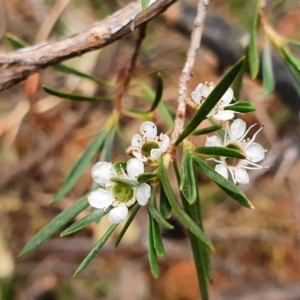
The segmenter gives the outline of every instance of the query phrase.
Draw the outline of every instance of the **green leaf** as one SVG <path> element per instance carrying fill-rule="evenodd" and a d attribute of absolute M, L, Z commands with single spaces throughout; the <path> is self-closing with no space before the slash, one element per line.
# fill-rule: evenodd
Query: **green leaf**
<path fill-rule="evenodd" d="M 274 91 L 275 83 L 273 71 L 272 60 L 272 54 L 270 49 L 270 45 L 268 37 L 266 35 L 265 40 L 265 45 L 263 55 L 263 66 L 262 64 L 263 72 L 263 83 L 264 93 L 266 94 L 270 94 Z"/>
<path fill-rule="evenodd" d="M 87 147 L 85 151 L 80 158 L 73 167 L 66 179 L 63 185 L 56 195 L 52 198 L 51 204 L 53 204 L 57 202 L 70 191 L 79 179 L 84 171 L 85 169 L 92 160 L 101 147 L 102 147 L 105 140 L 109 131 L 106 127 L 105 129 L 99 133 L 91 144 Z"/>
<path fill-rule="evenodd" d="M 158 222 L 153 218 L 151 214 L 150 215 L 151 219 L 151 223 L 153 236 L 154 247 L 156 251 L 157 254 L 162 257 L 165 256 L 165 252 L 163 244 L 162 239 L 160 228 Z M 150 206 L 155 207 L 153 208 L 157 209 L 156 200 L 156 189 L 157 185 L 156 184 L 154 188 L 153 188 L 151 197 L 150 202 Z"/>
<path fill-rule="evenodd" d="M 291 54 L 289 50 L 285 48 L 282 44 L 276 44 L 277 47 L 292 75 L 294 85 L 296 89 L 298 94 L 300 95 L 300 60 L 299 60 Z"/>
<path fill-rule="evenodd" d="M 137 213 L 141 206 L 136 202 L 131 208 L 131 214 L 129 218 L 127 220 L 119 235 L 116 240 L 115 244 L 115 248 L 117 248 L 122 239 L 128 228 L 132 222 Z"/>
<path fill-rule="evenodd" d="M 158 110 L 168 128 L 170 128 L 173 126 L 174 120 L 173 122 L 174 119 L 171 112 L 172 108 L 167 104 L 161 101 L 160 101 L 158 106 Z M 140 95 L 135 95 L 139 98 L 141 98 L 153 103 L 156 97 L 156 95 L 152 89 L 147 86 L 143 84 L 139 84 L 139 87 L 143 90 L 144 94 Z"/>
<path fill-rule="evenodd" d="M 176 141 L 174 146 L 177 146 L 188 136 L 195 130 L 200 123 L 204 120 L 215 105 L 216 105 L 227 90 L 239 72 L 243 64 L 244 58 L 243 56 L 227 73 L 222 79 L 219 83 L 212 91 L 191 120 L 184 129 L 183 131 Z"/>
<path fill-rule="evenodd" d="M 48 240 L 58 232 L 69 222 L 81 212 L 89 206 L 89 204 L 85 195 L 77 201 L 71 206 L 63 211 L 59 214 L 53 219 L 33 237 L 25 246 L 21 252 L 19 256 L 23 256 L 34 250 L 44 243 Z"/>
<path fill-rule="evenodd" d="M 213 249 L 213 246 L 211 242 L 201 229 L 186 213 L 182 208 L 177 200 L 169 181 L 168 178 L 167 173 L 162 159 L 161 157 L 160 164 L 160 168 L 162 184 L 167 197 L 171 205 L 174 212 L 180 220 L 186 227 L 189 231 L 190 231 L 196 236 L 205 244 L 211 249 Z"/>
<path fill-rule="evenodd" d="M 155 278 L 158 278 L 159 274 L 159 269 L 156 252 L 155 249 L 153 238 L 153 232 L 152 227 L 151 216 L 148 212 L 148 255 L 150 267 L 152 273 Z"/>
<path fill-rule="evenodd" d="M 246 58 L 238 74 L 234 80 L 232 84 L 232 88 L 234 93 L 234 97 L 237 99 L 241 98 L 240 97 L 240 93 L 242 88 L 243 80 L 244 75 L 246 72 L 247 67 L 248 59 Z"/>
<path fill-rule="evenodd" d="M 207 146 L 203 147 L 199 147 L 194 149 L 195 152 L 207 155 L 215 155 L 225 157 L 229 157 L 241 159 L 245 159 L 246 158 L 245 154 L 242 153 L 238 150 L 225 147 L 210 146 Z"/>
<path fill-rule="evenodd" d="M 60 92 L 60 91 L 53 89 L 45 85 L 42 85 L 42 87 L 48 94 L 56 96 L 60 98 L 62 98 L 77 101 L 86 101 L 97 102 L 107 100 L 111 100 L 112 98 L 111 96 L 93 97 L 86 96 L 82 95 L 76 95 L 78 94 Z"/>
<path fill-rule="evenodd" d="M 212 132 L 216 131 L 223 128 L 222 127 L 221 125 L 215 125 L 213 126 L 212 126 L 200 129 L 193 131 L 193 133 L 192 134 L 197 136 L 199 135 L 203 135 L 208 134 Z"/>
<path fill-rule="evenodd" d="M 155 220 L 151 217 L 152 228 L 154 247 L 157 254 L 158 255 L 162 257 L 166 256 L 165 255 L 165 252 L 164 245 L 163 245 L 161 233 L 159 225 Z"/>
<path fill-rule="evenodd" d="M 101 159 L 99 160 L 109 162 L 113 159 L 112 158 L 113 150 L 116 131 L 117 126 L 118 126 L 117 122 L 109 129 L 108 130 L 108 134 L 105 139 L 104 144 L 101 150 Z"/>
<path fill-rule="evenodd" d="M 195 179 L 193 167 L 193 157 L 191 151 L 187 150 L 183 152 L 183 156 L 181 170 L 180 185 L 180 189 L 182 193 L 186 199 L 190 204 L 194 202 L 196 199 L 197 191 L 197 185 Z"/>
<path fill-rule="evenodd" d="M 300 48 L 300 41 L 288 39 L 284 39 L 285 41 L 286 42 L 293 46 Z"/>
<path fill-rule="evenodd" d="M 65 237 L 66 236 L 74 233 L 86 227 L 92 223 L 94 222 L 98 222 L 103 216 L 109 212 L 109 208 L 105 213 L 103 209 L 95 209 L 89 214 L 83 218 L 74 223 L 66 229 L 60 234 L 61 237 Z"/>
<path fill-rule="evenodd" d="M 140 183 L 138 181 L 134 180 L 127 179 L 116 177 L 109 179 L 113 182 L 117 182 L 116 183 L 132 187 L 136 187 L 140 186 Z"/>
<path fill-rule="evenodd" d="M 148 181 L 158 177 L 158 174 L 152 173 L 143 173 L 139 175 L 138 174 L 137 180 L 138 182 L 143 183 L 144 183 Z"/>
<path fill-rule="evenodd" d="M 146 11 L 149 5 L 150 0 L 141 0 L 141 3 L 143 11 L 144 13 Z"/>
<path fill-rule="evenodd" d="M 114 87 L 114 85 L 102 79 L 97 77 L 80 71 L 65 64 L 59 64 L 52 67 L 55 67 L 53 68 L 61 72 L 78 76 L 79 77 L 88 79 L 94 82 L 99 85 L 107 87 Z"/>
<path fill-rule="evenodd" d="M 158 212 L 156 202 L 156 189 L 157 185 L 155 185 L 152 189 L 150 198 L 147 205 L 148 209 L 148 211 L 155 220 L 162 226 L 167 229 L 174 229 L 174 226 L 172 225 L 164 219 L 162 215 Z"/>
<path fill-rule="evenodd" d="M 248 208 L 254 208 L 250 201 L 240 189 L 234 184 L 228 180 L 226 179 L 209 166 L 208 166 L 206 162 L 194 156 L 194 158 L 195 166 L 199 168 L 202 173 L 203 173 L 217 184 L 230 196 L 237 202 L 243 206 L 247 207 Z"/>
<path fill-rule="evenodd" d="M 80 265 L 75 272 L 73 276 L 74 277 L 78 276 L 89 264 L 91 262 L 101 249 L 111 235 L 119 224 L 113 224 L 93 248 Z"/>
<path fill-rule="evenodd" d="M 190 232 L 188 232 L 193 254 L 195 266 L 197 271 L 198 282 L 201 293 L 201 300 L 209 300 L 209 295 L 208 280 L 210 276 L 210 264 L 208 251 L 206 246 L 194 235 Z M 196 223 L 201 229 L 202 227 L 201 215 L 199 199 L 192 205 L 189 204 L 187 200 L 186 200 L 183 195 L 182 200 L 184 208 L 187 213 Z"/>
<path fill-rule="evenodd" d="M 160 102 L 162 97 L 163 89 L 163 83 L 162 78 L 160 73 L 158 73 L 157 76 L 157 86 L 156 90 L 155 97 L 154 101 L 149 111 L 150 112 L 154 111 L 156 109 Z"/>
<path fill-rule="evenodd" d="M 23 48 L 28 46 L 28 44 L 26 43 L 18 37 L 10 33 L 5 33 L 5 37 L 10 44 L 11 44 L 13 48 L 18 49 Z"/>
<path fill-rule="evenodd" d="M 236 104 L 225 107 L 224 111 L 225 110 L 232 110 L 237 112 L 244 113 L 256 111 L 256 107 L 250 102 L 246 101 L 239 101 L 241 102 L 237 102 Z"/>
<path fill-rule="evenodd" d="M 248 50 L 250 73 L 253 80 L 257 77 L 259 69 L 259 57 L 257 41 L 257 36 L 259 28 L 260 22 L 260 7 L 261 5 L 260 0 L 258 0 L 257 3 L 252 29 L 251 34 L 250 42 Z"/>
<path fill-rule="evenodd" d="M 172 209 L 172 208 L 165 193 L 162 185 L 161 184 L 160 191 L 160 212 L 164 219 L 169 219 L 171 217 Z"/>

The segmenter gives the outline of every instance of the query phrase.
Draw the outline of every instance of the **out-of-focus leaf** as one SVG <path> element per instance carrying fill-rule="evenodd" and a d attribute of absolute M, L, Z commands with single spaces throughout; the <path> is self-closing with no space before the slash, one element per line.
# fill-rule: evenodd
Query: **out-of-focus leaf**
<path fill-rule="evenodd" d="M 210 133 L 218 130 L 222 128 L 222 126 L 220 125 L 216 125 L 208 127 L 193 131 L 193 133 L 191 134 L 198 136 L 198 135 L 202 135 Z"/>
<path fill-rule="evenodd" d="M 197 185 L 195 179 L 193 167 L 193 158 L 192 154 L 190 150 L 186 150 L 185 152 L 184 150 L 183 157 L 181 167 L 180 188 L 181 191 L 187 201 L 191 204 L 196 200 L 197 191 Z"/>
<path fill-rule="evenodd" d="M 119 224 L 113 224 L 93 248 L 80 265 L 75 272 L 73 276 L 74 277 L 78 276 L 89 264 L 91 262 L 101 249 L 111 235 Z"/>
<path fill-rule="evenodd" d="M 57 202 L 70 191 L 79 179 L 85 169 L 92 160 L 98 151 L 100 150 L 104 143 L 109 131 L 106 127 L 105 129 L 98 134 L 94 140 L 86 149 L 80 158 L 73 167 L 66 179 L 63 185 L 56 195 L 52 198 L 51 204 L 53 204 Z"/>
<path fill-rule="evenodd" d="M 90 80 L 94 82 L 99 85 L 107 87 L 114 87 L 113 84 L 110 83 L 102 79 L 97 77 L 80 71 L 65 64 L 59 64 L 52 67 L 55 67 L 53 68 L 61 72 L 78 76 L 82 78 L 85 78 Z"/>
<path fill-rule="evenodd" d="M 234 184 L 228 180 L 226 179 L 209 166 L 208 166 L 206 162 L 199 158 L 195 157 L 194 158 L 195 166 L 200 169 L 201 172 L 203 173 L 217 184 L 238 203 L 248 208 L 253 208 L 253 206 L 250 201 L 240 189 Z"/>
<path fill-rule="evenodd" d="M 205 146 L 207 147 L 199 147 L 194 149 L 195 152 L 207 155 L 215 155 L 219 156 L 236 158 L 240 159 L 244 159 L 246 158 L 245 154 L 244 154 L 239 151 L 238 150 L 225 147 L 209 146 Z"/>
<path fill-rule="evenodd" d="M 225 75 L 216 87 L 212 91 L 196 113 L 192 119 L 187 125 L 176 141 L 175 146 L 179 145 L 182 141 L 194 131 L 200 123 L 204 120 L 215 105 L 216 105 L 227 90 L 239 72 L 243 64 L 245 58 L 243 56 Z"/>
<path fill-rule="evenodd" d="M 250 42 L 248 50 L 250 73 L 253 80 L 257 77 L 259 69 L 259 56 L 257 42 L 257 36 L 259 28 L 260 22 L 260 9 L 261 5 L 260 0 L 257 0 L 257 4 L 256 9 L 254 16 L 253 26 L 252 26 Z"/>
<path fill-rule="evenodd" d="M 18 49 L 23 48 L 29 45 L 26 43 L 18 37 L 10 33 L 6 33 L 5 36 L 5 37 L 10 44 L 11 44 L 13 48 Z"/>
<path fill-rule="evenodd" d="M 252 112 L 256 110 L 256 108 L 251 102 L 245 101 L 241 101 L 239 102 L 238 102 L 233 105 L 232 105 L 225 107 L 225 110 L 230 110 L 242 113 Z"/>
<path fill-rule="evenodd" d="M 21 252 L 19 256 L 23 256 L 34 250 L 44 243 L 52 237 L 58 232 L 69 222 L 75 217 L 82 211 L 87 208 L 89 204 L 85 195 L 77 201 L 71 206 L 60 213 L 35 235 L 25 246 Z"/>
<path fill-rule="evenodd" d="M 141 2 L 142 8 L 144 12 L 146 11 L 149 5 L 150 1 L 151 0 L 141 0 Z"/>
<path fill-rule="evenodd" d="M 94 97 L 90 97 L 88 96 L 75 94 L 71 93 L 67 93 L 61 92 L 57 90 L 51 88 L 45 85 L 42 85 L 42 87 L 45 91 L 46 92 L 51 95 L 57 96 L 57 97 L 71 100 L 76 101 L 84 101 L 95 102 L 111 100 L 113 98 L 110 96 Z"/>
<path fill-rule="evenodd" d="M 270 47 L 270 43 L 268 38 L 266 35 L 265 40 L 265 45 L 263 55 L 263 62 L 262 66 L 263 70 L 263 83 L 264 93 L 266 94 L 270 94 L 274 91 L 275 83 L 273 71 L 272 60 L 272 55 Z"/>
<path fill-rule="evenodd" d="M 163 217 L 163 218 L 168 219 L 171 217 L 172 209 L 172 208 L 165 193 L 162 185 L 161 184 L 160 193 L 160 212 Z"/>
<path fill-rule="evenodd" d="M 279 44 L 276 44 L 277 47 L 292 75 L 294 85 L 296 89 L 298 94 L 300 95 L 300 60 L 299 60 L 287 49 L 281 44 L 277 43 Z"/>
<path fill-rule="evenodd" d="M 285 39 L 286 42 L 293 46 L 298 47 L 300 48 L 300 41 L 288 39 Z"/>
<path fill-rule="evenodd" d="M 196 223 L 192 220 L 182 208 L 177 199 L 170 184 L 164 164 L 162 159 L 161 157 L 160 163 L 160 167 L 161 179 L 164 190 L 174 212 L 182 223 L 184 224 L 184 226 L 196 236 L 206 245 L 211 249 L 213 249 L 213 247 L 212 243 L 209 239 L 204 233 L 201 228 L 198 227 Z"/>
<path fill-rule="evenodd" d="M 161 101 L 160 101 L 158 105 L 158 110 L 163 119 L 169 129 L 170 128 L 172 127 L 174 122 L 173 119 L 171 111 L 172 108 L 171 108 L 165 103 Z M 156 96 L 155 92 L 150 88 L 147 86 L 143 84 L 139 84 L 138 86 L 142 89 L 144 94 L 138 94 L 133 95 L 139 98 L 144 99 L 152 103 L 154 103 L 154 100 Z M 132 110 L 135 111 L 136 113 L 136 110 Z M 142 113 L 144 112 L 139 112 Z"/>
<path fill-rule="evenodd" d="M 150 112 L 154 111 L 156 109 L 160 102 L 162 97 L 163 89 L 163 83 L 162 78 L 160 73 L 158 73 L 157 78 L 157 86 L 156 90 L 155 97 L 154 101 L 149 111 Z"/>
<path fill-rule="evenodd" d="M 155 249 L 153 238 L 153 230 L 152 226 L 151 217 L 150 213 L 148 213 L 148 253 L 150 268 L 152 273 L 155 278 L 158 278 L 159 274 L 159 270 L 156 252 Z"/>
<path fill-rule="evenodd" d="M 119 235 L 116 240 L 115 244 L 115 248 L 117 248 L 123 237 L 127 230 L 134 218 L 140 208 L 140 205 L 136 202 L 132 208 L 131 209 L 131 214 L 129 218 L 127 220 Z"/>
<path fill-rule="evenodd" d="M 94 222 L 98 222 L 103 216 L 109 212 L 109 208 L 105 213 L 103 209 L 95 209 L 89 214 L 83 218 L 74 223 L 62 232 L 60 235 L 62 237 L 72 234 L 86 227 L 92 223 Z"/>

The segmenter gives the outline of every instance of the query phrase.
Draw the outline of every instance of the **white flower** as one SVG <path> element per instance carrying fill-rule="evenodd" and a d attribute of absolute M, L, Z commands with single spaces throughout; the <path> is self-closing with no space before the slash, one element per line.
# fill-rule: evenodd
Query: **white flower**
<path fill-rule="evenodd" d="M 252 139 L 245 139 L 245 137 L 249 131 L 255 124 L 249 127 L 246 132 L 246 123 L 240 119 L 236 119 L 228 130 L 228 124 L 226 124 L 226 129 L 225 136 L 223 141 L 217 136 L 207 137 L 206 141 L 205 146 L 221 146 L 230 148 L 238 150 L 246 156 L 246 159 L 242 159 L 227 157 L 220 157 L 220 160 L 212 159 L 218 163 L 215 168 L 217 172 L 227 179 L 228 179 L 228 170 L 233 178 L 234 183 L 238 183 L 245 184 L 249 183 L 249 177 L 246 169 L 261 169 L 265 168 L 256 163 L 264 159 L 265 155 L 265 151 L 263 147 L 259 144 L 254 142 L 255 138 L 262 128 L 261 128 L 253 135 Z"/>
<path fill-rule="evenodd" d="M 157 127 L 153 122 L 147 121 L 140 126 L 140 134 L 134 134 L 131 140 L 131 146 L 128 152 L 143 162 L 147 162 L 151 163 L 159 159 L 162 154 L 168 150 L 169 144 L 169 137 L 165 134 L 161 133 L 158 137 L 157 134 Z"/>
<path fill-rule="evenodd" d="M 146 205 L 151 194 L 151 187 L 146 183 L 139 184 L 138 187 L 133 187 L 120 183 L 112 182 L 110 178 L 118 178 L 123 179 L 136 180 L 138 175 L 142 174 L 144 171 L 144 166 L 142 162 L 135 158 L 132 158 L 127 163 L 127 175 L 121 167 L 119 172 L 116 172 L 112 164 L 104 161 L 101 161 L 95 164 L 92 169 L 92 177 L 96 183 L 98 183 L 102 187 L 90 193 L 87 198 L 91 206 L 105 211 L 110 206 L 115 207 L 109 211 L 109 220 L 113 223 L 119 223 L 126 219 L 128 214 L 128 207 L 132 206 L 137 201 L 142 206 Z"/>
<path fill-rule="evenodd" d="M 228 107 L 233 98 L 233 91 L 230 87 L 228 89 L 219 101 L 206 117 L 211 117 L 218 121 L 225 121 L 229 120 L 233 118 L 235 112 L 230 110 L 225 110 L 225 107 Z M 200 107 L 209 95 L 214 88 L 214 84 L 212 83 L 205 82 L 204 84 L 202 83 L 201 82 L 191 94 L 192 100 Z"/>

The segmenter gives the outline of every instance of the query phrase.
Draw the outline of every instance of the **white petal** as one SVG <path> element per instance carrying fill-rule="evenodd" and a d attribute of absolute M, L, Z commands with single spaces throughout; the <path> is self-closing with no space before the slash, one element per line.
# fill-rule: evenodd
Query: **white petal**
<path fill-rule="evenodd" d="M 105 210 L 112 204 L 113 200 L 111 196 L 110 192 L 102 189 L 99 189 L 92 192 L 87 196 L 89 204 L 93 207 L 100 209 L 104 209 Z"/>
<path fill-rule="evenodd" d="M 215 166 L 215 171 L 217 172 L 221 175 L 227 179 L 228 179 L 228 171 L 226 167 L 223 164 L 219 164 Z"/>
<path fill-rule="evenodd" d="M 131 158 L 127 163 L 127 172 L 128 176 L 132 179 L 136 179 L 138 175 L 144 173 L 144 164 L 140 160 L 136 158 Z"/>
<path fill-rule="evenodd" d="M 161 144 L 161 150 L 163 153 L 168 149 L 170 141 L 169 136 L 165 134 L 161 134 L 160 136 Z"/>
<path fill-rule="evenodd" d="M 222 146 L 222 142 L 220 138 L 218 136 L 214 135 L 212 136 L 206 137 L 206 141 L 205 146 Z"/>
<path fill-rule="evenodd" d="M 117 224 L 123 221 L 127 218 L 128 213 L 128 209 L 125 205 L 121 205 L 121 206 L 116 207 L 112 209 L 109 213 L 109 220 L 112 224 L 113 223 Z"/>
<path fill-rule="evenodd" d="M 248 146 L 245 150 L 246 155 L 247 159 L 253 162 L 258 162 L 264 159 L 265 155 L 265 151 L 263 147 L 260 144 L 256 143 L 252 143 L 252 144 Z"/>
<path fill-rule="evenodd" d="M 115 177 L 117 177 L 117 175 L 112 166 L 112 164 L 104 161 L 100 161 L 93 166 L 92 171 L 91 170 L 93 180 L 97 183 L 109 186 L 112 184 L 110 180 L 110 178 Z"/>
<path fill-rule="evenodd" d="M 197 103 L 200 104 L 200 91 L 203 85 L 203 83 L 200 83 L 196 88 L 191 94 L 192 100 Z"/>
<path fill-rule="evenodd" d="M 152 149 L 150 153 L 151 160 L 154 161 L 158 160 L 161 156 L 162 152 L 160 149 Z"/>
<path fill-rule="evenodd" d="M 236 119 L 232 124 L 230 127 L 229 134 L 231 140 L 236 141 L 241 137 L 242 137 L 246 130 L 246 124 L 243 120 L 239 119 Z"/>
<path fill-rule="evenodd" d="M 228 88 L 228 89 L 222 97 L 221 99 L 222 101 L 223 107 L 228 105 L 232 100 L 233 96 L 233 90 L 230 88 Z"/>
<path fill-rule="evenodd" d="M 149 140 L 153 140 L 155 136 L 156 138 L 157 133 L 157 129 L 156 125 L 153 122 L 149 121 L 145 121 L 140 127 L 140 131 L 142 135 L 143 136 Z"/>
<path fill-rule="evenodd" d="M 146 205 L 151 195 L 151 188 L 148 184 L 144 183 L 142 183 L 136 190 L 136 198 L 139 204 L 142 206 Z"/>
<path fill-rule="evenodd" d="M 248 174 L 246 170 L 242 168 L 241 168 L 234 170 L 235 174 L 235 179 L 237 183 L 246 184 L 250 183 L 249 182 L 249 178 Z"/>
<path fill-rule="evenodd" d="M 140 134 L 134 134 L 132 137 L 131 141 L 131 145 L 134 147 L 141 148 L 142 144 L 142 138 Z"/>
<path fill-rule="evenodd" d="M 200 93 L 200 98 L 202 98 L 202 97 L 206 99 L 209 95 L 213 89 L 215 87 L 211 85 L 209 86 L 208 87 L 205 83 L 201 88 Z"/>
<path fill-rule="evenodd" d="M 219 121 L 226 121 L 231 120 L 234 116 L 234 111 L 226 110 L 222 111 L 221 111 L 214 115 L 213 114 L 213 118 Z"/>
<path fill-rule="evenodd" d="M 143 162 L 146 162 L 147 160 L 147 158 L 139 152 L 135 151 L 133 151 L 132 154 L 134 156 L 139 160 Z"/>

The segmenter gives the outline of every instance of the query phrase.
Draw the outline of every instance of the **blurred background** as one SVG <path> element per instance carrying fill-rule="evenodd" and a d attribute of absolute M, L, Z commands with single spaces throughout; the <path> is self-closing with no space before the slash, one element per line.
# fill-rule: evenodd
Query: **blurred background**
<path fill-rule="evenodd" d="M 48 68 L 10 89 L 0 93 L 0 191 L 0 299 L 34 300 L 83 299 L 133 300 L 140 299 L 192 300 L 199 299 L 198 283 L 185 230 L 176 219 L 171 219 L 176 229 L 172 232 L 163 232 L 167 256 L 160 260 L 160 276 L 158 280 L 153 279 L 148 266 L 147 246 L 146 209 L 141 209 L 118 249 L 114 251 L 114 238 L 110 239 L 89 267 L 76 279 L 72 278 L 74 271 L 109 225 L 106 218 L 67 238 L 61 238 L 57 235 L 31 254 L 23 258 L 17 256 L 29 239 L 60 212 L 71 205 L 90 189 L 92 183 L 89 167 L 70 193 L 54 206 L 49 205 L 54 194 L 58 191 L 70 169 L 102 127 L 112 108 L 111 102 L 92 104 L 66 100 L 48 95 L 41 88 L 42 83 L 63 91 L 92 96 L 105 96 L 112 92 L 107 88 L 98 86 L 90 81 Z M 300 98 L 278 53 L 274 51 L 274 68 L 276 76 L 276 91 L 271 95 L 264 95 L 260 76 L 254 82 L 246 73 L 240 98 L 254 103 L 259 108 L 256 112 L 241 117 L 249 124 L 257 123 L 265 127 L 257 139 L 269 151 L 263 165 L 272 165 L 272 170 L 251 172 L 251 184 L 241 187 L 252 201 L 256 209 L 250 210 L 239 206 L 225 195 L 214 183 L 199 174 L 200 193 L 205 230 L 214 243 L 216 251 L 211 254 L 213 277 L 210 287 L 212 300 L 258 299 L 293 300 L 300 299 L 300 201 L 299 118 Z M 133 77 L 129 94 L 122 99 L 128 107 L 149 107 L 146 102 L 133 96 L 138 83 L 155 89 L 157 71 L 161 72 L 164 83 L 163 100 L 176 109 L 178 81 L 185 61 L 197 0 L 186 0 L 176 4 L 148 24 L 147 32 Z M 1 29 L 17 36 L 30 45 L 71 35 L 81 31 L 126 5 L 130 1 L 66 0 L 2 0 L 5 10 L 1 7 L 0 20 Z M 215 1 L 210 2 L 202 42 L 193 71 L 188 94 L 201 82 L 210 81 L 217 83 L 226 70 L 242 55 L 248 42 L 255 6 L 254 1 Z M 138 35 L 134 32 L 110 46 L 68 61 L 68 65 L 115 84 L 125 75 Z M 267 17 L 277 32 L 289 38 L 300 40 L 300 1 L 268 1 Z M 142 121 L 123 116 L 121 123 L 126 128 L 124 139 L 128 143 Z M 4 37 L 0 42 L 0 52 L 14 51 L 12 47 Z M 167 129 L 160 115 L 153 116 L 160 132 Z M 124 160 L 124 153 L 116 146 L 113 154 L 114 160 Z M 203 145 L 204 138 L 195 138 L 193 143 Z M 80 219 L 89 213 L 88 208 L 76 218 Z M 259 35 L 259 46 L 264 42 L 264 35 Z M 193 111 L 188 108 L 187 117 L 193 116 Z M 295 46 L 293 53 L 299 56 L 299 50 Z"/>

